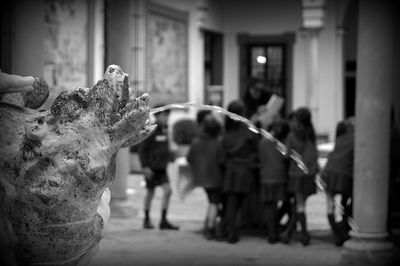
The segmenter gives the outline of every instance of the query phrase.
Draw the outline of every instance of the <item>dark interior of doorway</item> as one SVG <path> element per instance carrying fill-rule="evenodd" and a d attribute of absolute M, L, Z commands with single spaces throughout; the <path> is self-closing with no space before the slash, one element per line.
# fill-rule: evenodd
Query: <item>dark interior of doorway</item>
<path fill-rule="evenodd" d="M 204 97 L 204 103 L 212 105 L 217 105 L 223 107 L 223 43 L 223 34 L 207 30 L 203 30 L 204 42 Z"/>

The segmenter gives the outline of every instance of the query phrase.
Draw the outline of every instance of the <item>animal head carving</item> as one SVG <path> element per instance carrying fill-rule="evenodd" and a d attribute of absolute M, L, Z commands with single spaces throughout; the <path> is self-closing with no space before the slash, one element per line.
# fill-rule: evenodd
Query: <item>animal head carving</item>
<path fill-rule="evenodd" d="M 63 92 L 55 99 L 50 111 L 43 112 L 4 104 L 0 105 L 0 121 L 3 126 L 0 130 L 0 153 L 5 156 L 0 157 L 0 172 L 4 173 L 0 181 L 0 191 L 6 191 L 2 197 L 4 201 L 0 209 L 0 214 L 9 218 L 17 237 L 16 250 L 18 259 L 24 263 L 57 263 L 75 260 L 95 247 L 101 238 L 103 222 L 96 209 L 104 189 L 113 182 L 115 171 L 115 157 L 119 148 L 137 144 L 149 135 L 156 126 L 149 122 L 149 96 L 144 94 L 137 98 L 129 97 L 128 77 L 119 66 L 111 65 L 107 69 L 102 79 L 92 88 L 79 88 Z"/>

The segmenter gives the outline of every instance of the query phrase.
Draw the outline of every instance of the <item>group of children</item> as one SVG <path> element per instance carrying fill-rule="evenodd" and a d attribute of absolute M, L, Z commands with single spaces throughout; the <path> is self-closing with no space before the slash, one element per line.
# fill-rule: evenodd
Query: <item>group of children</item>
<path fill-rule="evenodd" d="M 296 110 L 287 119 L 278 119 L 267 129 L 274 137 L 299 155 L 309 171 L 305 174 L 289 156 L 282 155 L 276 148 L 274 142 L 249 130 L 246 125 L 227 116 L 223 124 L 211 111 L 198 111 L 197 122 L 199 126 L 199 133 L 191 143 L 186 159 L 191 166 L 195 185 L 205 188 L 209 204 L 205 221 L 204 236 L 208 239 L 214 239 L 235 243 L 240 240 L 236 220 L 244 200 L 253 191 L 252 180 L 259 180 L 259 192 L 265 214 L 268 233 L 268 241 L 272 244 L 279 242 L 289 243 L 298 221 L 301 227 L 301 243 L 309 246 L 310 240 L 305 212 L 305 204 L 307 197 L 316 192 L 315 177 L 320 170 L 318 166 L 318 154 L 316 144 L 316 136 L 313 126 L 309 109 L 303 107 Z M 347 122 L 343 133 L 337 136 L 335 149 L 332 153 L 326 168 L 321 175 L 327 186 L 328 204 L 328 219 L 335 235 L 335 243 L 340 246 L 348 237 L 348 228 L 339 227 L 334 216 L 333 208 L 334 196 L 338 193 L 342 194 L 344 202 L 351 197 L 352 171 L 351 148 L 351 128 Z M 145 213 L 144 228 L 153 228 L 149 216 L 150 203 L 156 185 L 162 185 L 164 192 L 162 217 L 159 229 L 179 229 L 167 221 L 166 215 L 170 193 L 170 188 L 164 171 L 170 157 L 166 145 L 166 133 L 161 132 L 167 123 L 163 121 L 162 114 L 158 114 L 157 121 L 160 129 L 142 144 L 139 150 L 146 178 L 148 191 L 145 201 Z M 227 110 L 238 115 L 245 116 L 246 108 L 242 101 L 238 100 L 230 103 Z M 288 212 L 289 218 L 283 230 L 279 227 L 282 214 L 278 207 L 282 201 L 291 206 Z M 163 151 L 151 158 L 148 154 L 155 154 L 154 149 Z M 340 158 L 343 162 L 335 163 L 336 158 Z M 345 145 L 346 152 L 341 151 Z M 342 156 L 345 152 L 347 157 Z"/>
<path fill-rule="evenodd" d="M 239 239 L 236 223 L 238 213 L 245 199 L 252 191 L 251 181 L 258 178 L 260 182 L 260 197 L 266 213 L 269 243 L 276 243 L 280 238 L 282 242 L 289 243 L 292 233 L 298 220 L 302 227 L 302 243 L 308 246 L 310 239 L 306 225 L 306 219 L 304 211 L 305 199 L 315 191 L 314 176 L 318 171 L 316 142 L 315 133 L 311 121 L 311 115 L 308 109 L 300 108 L 293 113 L 290 122 L 282 119 L 274 122 L 269 130 L 273 136 L 301 155 L 304 162 L 310 170 L 308 174 L 304 174 L 293 161 L 279 153 L 272 141 L 261 137 L 248 129 L 246 125 L 239 121 L 226 117 L 222 134 L 210 134 L 208 129 L 210 121 L 218 121 L 210 111 L 207 115 L 207 119 L 199 120 L 203 132 L 191 145 L 187 158 L 193 170 L 194 181 L 197 185 L 202 186 L 208 191 L 211 189 L 221 195 L 216 198 L 220 199 L 219 206 L 222 206 L 222 220 L 218 227 L 215 224 L 215 202 L 211 200 L 209 192 L 210 206 L 214 211 L 208 212 L 205 233 L 206 237 L 226 240 L 230 243 L 236 243 Z M 278 228 L 280 218 L 278 214 L 278 201 L 293 201 L 293 207 L 285 231 L 279 235 Z M 240 101 L 233 101 L 228 106 L 227 111 L 243 116 L 246 112 L 244 104 Z M 211 179 L 219 179 L 211 186 Z M 210 173 L 208 169 L 219 169 Z M 212 141 L 213 145 L 207 145 Z M 196 169 L 206 169 L 201 171 Z"/>

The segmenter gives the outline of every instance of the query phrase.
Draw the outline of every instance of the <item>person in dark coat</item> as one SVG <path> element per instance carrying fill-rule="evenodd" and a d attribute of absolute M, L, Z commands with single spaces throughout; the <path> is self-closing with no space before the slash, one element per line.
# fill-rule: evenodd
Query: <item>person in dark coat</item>
<path fill-rule="evenodd" d="M 167 164 L 175 158 L 169 148 L 168 131 L 168 126 L 169 110 L 164 110 L 166 111 L 160 112 L 155 115 L 157 127 L 153 134 L 142 142 L 139 147 L 139 155 L 145 178 L 147 191 L 144 202 L 144 210 L 145 214 L 143 226 L 146 229 L 153 229 L 154 227 L 150 218 L 150 209 L 152 200 L 154 196 L 155 189 L 157 186 L 161 186 L 163 190 L 161 220 L 159 226 L 160 230 L 179 230 L 177 226 L 171 224 L 167 219 L 167 214 L 169 205 L 170 197 L 172 193 L 167 172 Z"/>
<path fill-rule="evenodd" d="M 211 112 L 199 112 L 197 118 L 197 122 L 200 128 L 199 136 L 194 139 L 191 144 L 187 156 L 187 160 L 191 167 L 193 176 L 194 185 L 204 188 L 207 195 L 209 204 L 208 206 L 204 231 L 204 235 L 206 239 L 214 239 L 216 232 L 217 221 L 217 216 L 219 212 L 219 208 L 222 198 L 222 170 L 217 158 L 217 151 L 219 143 L 219 137 L 221 130 L 221 125 Z"/>
<path fill-rule="evenodd" d="M 329 156 L 327 163 L 321 175 L 322 179 L 326 183 L 327 203 L 327 217 L 335 238 L 335 245 L 340 246 L 349 238 L 348 231 L 349 227 L 346 219 L 351 215 L 351 204 L 353 185 L 353 175 L 354 143 L 354 127 L 353 122 L 350 118 L 350 120 L 339 122 L 337 126 L 336 134 L 335 147 Z M 340 194 L 342 198 L 341 202 L 344 210 L 341 223 L 336 223 L 335 212 L 334 198 L 336 194 Z"/>
<path fill-rule="evenodd" d="M 307 107 L 301 107 L 294 112 L 292 120 L 292 132 L 290 132 L 287 138 L 287 147 L 289 151 L 293 150 L 300 155 L 302 160 L 310 172 L 305 173 L 300 169 L 295 161 L 291 160 L 289 166 L 289 171 L 288 192 L 292 194 L 295 202 L 295 208 L 292 212 L 286 228 L 280 237 L 283 243 L 289 243 L 290 241 L 292 231 L 294 230 L 298 221 L 300 222 L 302 233 L 301 241 L 304 246 L 309 245 L 310 240 L 310 236 L 308 232 L 305 213 L 305 204 L 307 197 L 316 192 L 316 187 L 314 179 L 319 170 L 318 165 L 318 154 L 316 146 L 316 138 L 311 119 L 311 113 Z"/>
<path fill-rule="evenodd" d="M 255 177 L 257 164 L 258 164 L 257 155 L 258 136 L 247 128 L 245 124 L 241 122 L 233 120 L 226 116 L 225 125 L 225 131 L 222 137 L 219 153 L 219 159 L 224 171 L 223 191 L 226 195 L 226 209 L 224 221 L 227 230 L 229 243 L 236 243 L 239 239 L 236 224 L 237 214 L 242 205 L 245 196 L 250 192 L 252 181 Z M 228 106 L 228 111 L 243 116 L 245 109 L 244 104 L 240 101 L 233 101 Z"/>
<path fill-rule="evenodd" d="M 278 201 L 284 201 L 286 196 L 286 187 L 288 178 L 287 174 L 288 168 L 288 159 L 278 151 L 273 141 L 264 138 L 259 141 L 258 150 L 260 165 L 261 200 L 264 204 L 266 213 L 268 236 L 269 243 L 274 244 L 278 241 L 278 226 L 279 222 L 277 214 Z M 280 141 L 284 143 L 289 132 L 289 124 L 284 120 L 278 120 L 271 125 L 271 134 Z"/>
<path fill-rule="evenodd" d="M 244 93 L 242 98 L 245 106 L 245 111 L 244 116 L 249 119 L 254 123 L 259 126 L 260 126 L 258 119 L 260 112 L 264 110 L 263 107 L 268 101 L 272 94 L 266 90 L 265 86 L 265 82 L 262 78 L 252 77 L 248 82 Z"/>

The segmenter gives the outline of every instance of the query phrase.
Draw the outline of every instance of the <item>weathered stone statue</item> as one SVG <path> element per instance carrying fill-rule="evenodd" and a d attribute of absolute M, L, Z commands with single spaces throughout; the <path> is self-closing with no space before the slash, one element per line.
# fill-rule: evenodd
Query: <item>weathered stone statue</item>
<path fill-rule="evenodd" d="M 76 265 L 95 248 L 102 237 L 103 218 L 96 212 L 103 190 L 113 182 L 115 170 L 115 156 L 119 148 L 138 143 L 151 133 L 155 126 L 148 121 L 149 110 L 148 105 L 149 97 L 145 94 L 135 99 L 129 98 L 128 77 L 118 66 L 110 65 L 102 78 L 93 88 L 79 88 L 61 93 L 54 102 L 50 111 L 40 112 L 35 110 L 6 103 L 0 103 L 0 218 L 12 234 L 3 233 L 3 244 L 9 240 L 16 259 L 22 265 Z"/>

